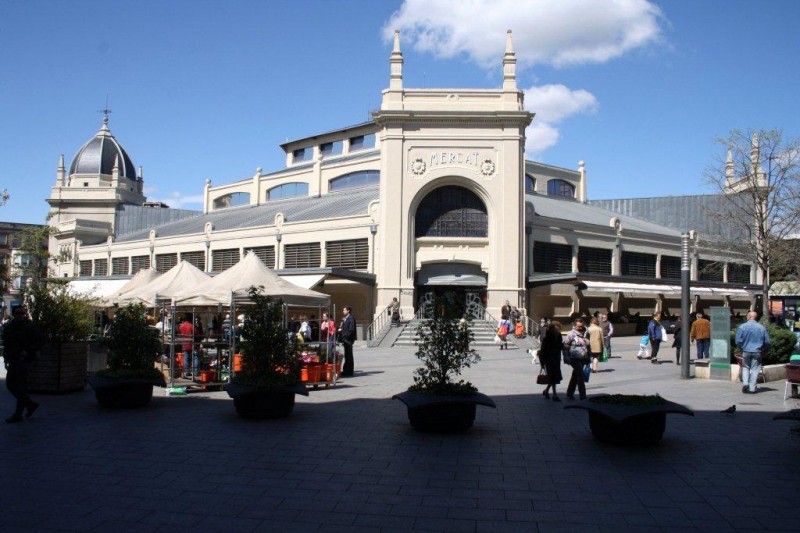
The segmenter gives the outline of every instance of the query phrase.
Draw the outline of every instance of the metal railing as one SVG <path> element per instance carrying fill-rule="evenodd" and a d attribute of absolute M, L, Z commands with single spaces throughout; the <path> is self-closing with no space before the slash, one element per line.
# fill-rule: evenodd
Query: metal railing
<path fill-rule="evenodd" d="M 366 333 L 367 339 L 367 346 L 372 347 L 377 346 L 383 339 L 389 328 L 388 326 L 391 322 L 391 313 L 387 313 L 388 307 L 377 313 L 376 317 L 368 327 Z"/>

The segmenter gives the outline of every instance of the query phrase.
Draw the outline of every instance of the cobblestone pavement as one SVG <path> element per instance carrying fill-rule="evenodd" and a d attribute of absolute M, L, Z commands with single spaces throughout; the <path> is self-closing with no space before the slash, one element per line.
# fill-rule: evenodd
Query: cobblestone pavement
<path fill-rule="evenodd" d="M 417 361 L 411 349 L 356 350 L 356 376 L 299 398 L 291 418 L 254 422 L 239 418 L 224 391 L 167 398 L 159 388 L 149 408 L 118 412 L 97 407 L 92 390 L 57 396 L 35 396 L 42 405 L 34 417 L 19 424 L 0 426 L 0 531 L 409 531 L 606 531 L 696 529 L 798 530 L 797 506 L 800 501 L 800 438 L 790 431 L 797 423 L 771 420 L 775 413 L 798 407 L 798 400 L 783 401 L 783 381 L 768 383 L 758 395 L 743 395 L 738 383 L 681 378 L 675 363 L 655 365 L 635 359 L 638 337 L 616 339 L 612 359 L 590 378 L 588 395 L 611 392 L 656 393 L 695 409 L 696 417 L 669 416 L 664 440 L 656 447 L 636 448 L 607 445 L 592 440 L 585 411 L 564 409 L 566 381 L 561 385 L 563 404 L 545 400 L 535 380 L 538 369 L 523 350 L 481 350 L 482 360 L 466 377 L 497 401 L 497 410 L 479 407 L 474 429 L 458 436 L 423 434 L 410 429 L 404 405 L 389 398 L 409 386 Z M 13 400 L 3 386 L 0 407 L 10 415 Z M 738 407 L 734 416 L 719 413 L 734 403 Z M 672 350 L 664 348 L 661 355 L 672 361 Z"/>

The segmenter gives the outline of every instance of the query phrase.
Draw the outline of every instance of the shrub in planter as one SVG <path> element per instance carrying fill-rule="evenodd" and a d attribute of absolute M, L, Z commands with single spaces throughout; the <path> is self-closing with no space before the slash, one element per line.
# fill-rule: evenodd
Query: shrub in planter
<path fill-rule="evenodd" d="M 93 306 L 87 298 L 74 295 L 69 292 L 65 281 L 57 279 L 53 280 L 39 279 L 25 289 L 23 298 L 29 310 L 33 323 L 43 335 L 44 344 L 30 366 L 28 378 L 29 390 L 36 392 L 65 392 L 83 389 L 86 381 L 88 354 L 88 344 L 86 340 L 93 331 Z"/>
<path fill-rule="evenodd" d="M 289 339 L 289 331 L 283 324 L 283 301 L 261 294 L 259 287 L 250 287 L 249 298 L 252 303 L 248 308 L 241 330 L 240 348 L 242 357 L 242 370 L 236 373 L 232 381 L 225 389 L 234 400 L 235 408 L 240 415 L 250 418 L 274 418 L 287 416 L 292 412 L 296 394 L 309 394 L 301 381 L 301 359 L 297 356 L 296 348 Z"/>
<path fill-rule="evenodd" d="M 161 343 L 156 330 L 147 326 L 146 309 L 143 304 L 130 304 L 118 310 L 110 324 L 104 343 L 109 350 L 108 359 L 108 368 L 100 370 L 88 381 L 94 389 L 98 403 L 106 407 L 141 407 L 150 402 L 154 385 L 164 386 L 165 382 L 162 373 L 153 365 L 161 349 Z"/>
<path fill-rule="evenodd" d="M 790 357 L 793 352 L 797 339 L 794 334 L 789 330 L 770 323 L 765 325 L 770 338 L 770 349 L 762 356 L 762 365 L 784 364 L 788 362 Z M 730 336 L 731 348 L 731 363 L 737 362 L 733 354 L 741 355 L 741 351 L 735 346 L 735 330 L 732 330 Z"/>
<path fill-rule="evenodd" d="M 410 423 L 417 429 L 428 431 L 461 431 L 473 426 L 476 405 L 496 406 L 488 396 L 479 393 L 476 387 L 469 382 L 458 378 L 465 369 L 480 361 L 480 355 L 469 346 L 475 336 L 468 327 L 460 326 L 456 309 L 446 300 L 438 299 L 433 302 L 431 316 L 419 325 L 416 332 L 418 337 L 416 356 L 424 365 L 414 371 L 414 384 L 405 392 L 392 396 L 406 404 Z"/>

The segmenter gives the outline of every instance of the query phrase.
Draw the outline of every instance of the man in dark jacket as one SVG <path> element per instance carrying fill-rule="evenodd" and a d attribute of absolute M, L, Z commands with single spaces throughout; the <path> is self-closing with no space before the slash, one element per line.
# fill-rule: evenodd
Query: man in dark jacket
<path fill-rule="evenodd" d="M 344 359 L 342 373 L 341 377 L 349 377 L 353 376 L 354 372 L 353 345 L 356 339 L 356 329 L 355 320 L 351 313 L 351 307 L 347 306 L 343 308 L 343 320 L 339 330 L 340 337 L 344 348 Z"/>
<path fill-rule="evenodd" d="M 23 411 L 27 409 L 26 416 L 31 417 L 40 405 L 29 398 L 27 390 L 28 369 L 30 362 L 42 345 L 42 338 L 41 334 L 28 317 L 27 310 L 20 305 L 13 310 L 13 319 L 4 326 L 2 331 L 5 367 L 7 371 L 6 382 L 9 391 L 16 399 L 16 408 L 14 414 L 6 419 L 7 423 L 21 422 Z"/>

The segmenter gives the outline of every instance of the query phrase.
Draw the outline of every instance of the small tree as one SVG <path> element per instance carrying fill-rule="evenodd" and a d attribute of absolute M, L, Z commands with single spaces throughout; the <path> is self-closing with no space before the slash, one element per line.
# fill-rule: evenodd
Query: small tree
<path fill-rule="evenodd" d="M 767 315 L 769 311 L 769 294 L 770 272 L 780 273 L 794 267 L 800 259 L 800 251 L 796 245 L 789 245 L 789 239 L 796 237 L 800 210 L 800 143 L 793 139 L 785 139 L 779 130 L 746 131 L 732 130 L 728 137 L 717 140 L 728 149 L 726 157 L 707 169 L 706 178 L 709 184 L 720 193 L 724 200 L 719 206 L 708 210 L 706 214 L 728 230 L 727 235 L 713 236 L 720 248 L 740 254 L 756 265 L 761 274 L 763 291 L 762 314 Z"/>
<path fill-rule="evenodd" d="M 249 298 L 253 305 L 248 307 L 241 333 L 242 370 L 234 377 L 236 382 L 253 385 L 263 388 L 297 385 L 300 381 L 300 362 L 295 352 L 295 348 L 290 341 L 288 329 L 284 326 L 283 301 L 259 293 L 263 287 L 250 287 Z"/>
<path fill-rule="evenodd" d="M 110 324 L 104 343 L 109 349 L 108 369 L 98 372 L 98 376 L 121 378 L 151 377 L 156 378 L 161 377 L 161 372 L 154 367 L 154 362 L 161 349 L 161 342 L 158 336 L 158 331 L 148 326 L 146 319 L 146 307 L 142 304 L 130 304 L 118 310 Z"/>
<path fill-rule="evenodd" d="M 463 370 L 480 361 L 480 357 L 475 350 L 469 347 L 474 337 L 468 326 L 461 326 L 456 316 L 456 310 L 447 300 L 437 299 L 431 305 L 432 317 L 422 321 L 416 332 L 419 338 L 416 356 L 423 362 L 423 367 L 417 368 L 414 373 L 414 384 L 409 388 L 409 392 L 419 392 L 437 395 L 467 395 L 476 393 L 478 389 L 466 380 L 453 381 L 456 377 L 460 376 Z"/>
<path fill-rule="evenodd" d="M 54 343 L 71 342 L 85 340 L 92 332 L 94 325 L 94 308 L 88 299 L 72 295 L 67 288 L 66 282 L 59 280 L 51 280 L 47 282 L 32 283 L 27 289 L 25 296 L 25 301 L 29 309 L 32 320 L 42 331 L 49 342 Z"/>

